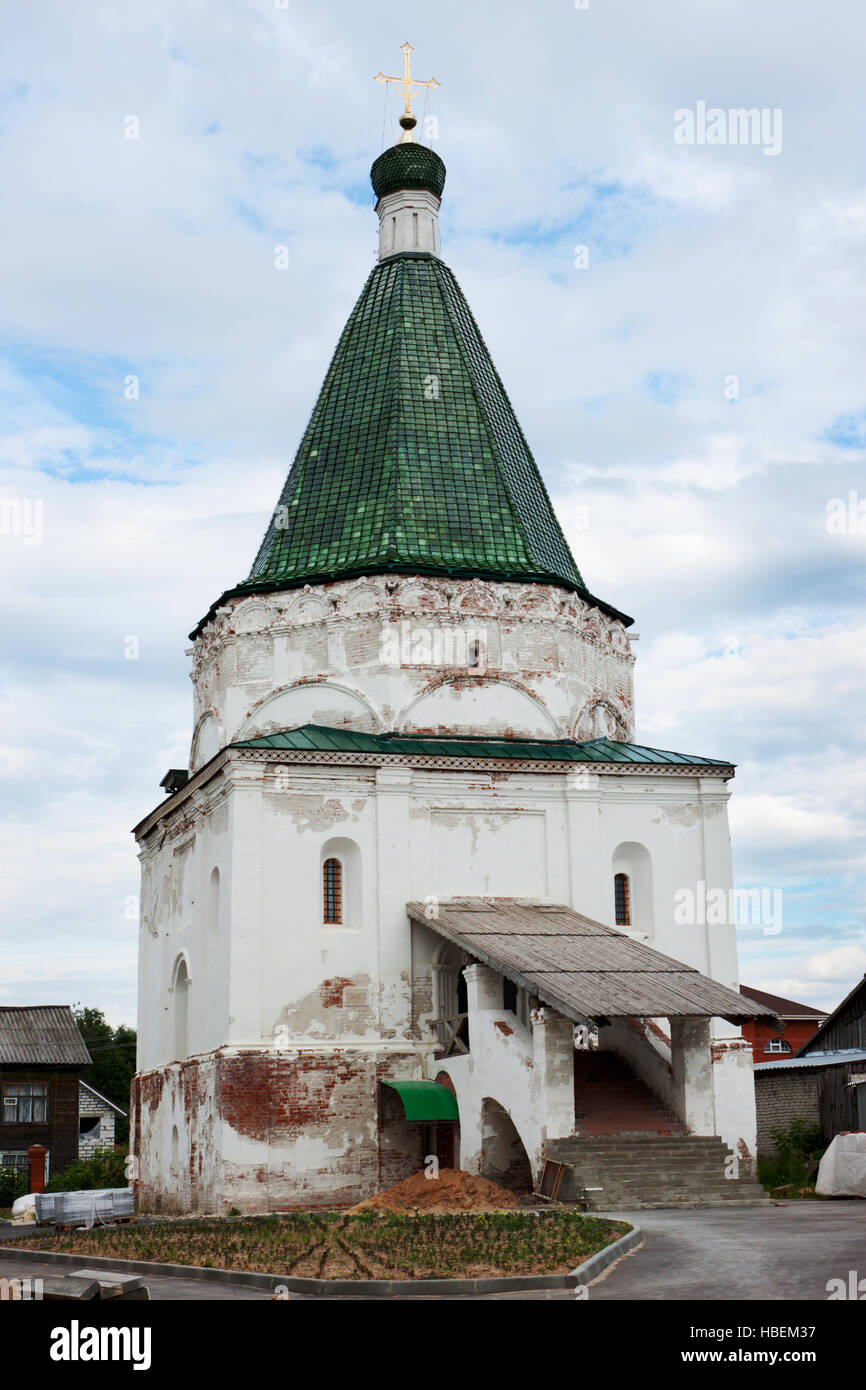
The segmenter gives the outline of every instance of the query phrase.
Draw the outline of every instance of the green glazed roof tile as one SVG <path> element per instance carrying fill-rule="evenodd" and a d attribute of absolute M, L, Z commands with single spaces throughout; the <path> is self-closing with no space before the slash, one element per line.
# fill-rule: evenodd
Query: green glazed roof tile
<path fill-rule="evenodd" d="M 556 583 L 586 592 L 517 419 L 455 277 L 441 261 L 429 255 L 402 253 L 375 266 L 343 332 L 273 518 L 242 592 L 389 570 Z"/>

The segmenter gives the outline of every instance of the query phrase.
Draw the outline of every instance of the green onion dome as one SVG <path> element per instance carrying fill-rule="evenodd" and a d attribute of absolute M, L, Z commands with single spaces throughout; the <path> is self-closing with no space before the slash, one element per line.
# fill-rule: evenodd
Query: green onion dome
<path fill-rule="evenodd" d="M 377 200 L 400 189 L 427 189 L 441 199 L 446 175 L 445 165 L 439 156 L 432 150 L 411 140 L 399 143 L 385 150 L 372 165 L 370 177 Z"/>

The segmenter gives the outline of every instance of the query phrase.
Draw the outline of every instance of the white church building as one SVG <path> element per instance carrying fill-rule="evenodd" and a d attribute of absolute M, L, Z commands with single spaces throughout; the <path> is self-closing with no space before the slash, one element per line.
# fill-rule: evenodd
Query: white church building
<path fill-rule="evenodd" d="M 193 632 L 194 719 L 189 768 L 167 774 L 165 799 L 135 827 L 141 862 L 139 1045 L 133 1124 L 139 1208 L 156 1211 L 256 1211 L 350 1204 L 422 1168 L 427 1156 L 529 1191 L 549 1158 L 565 1164 L 563 1191 L 593 1206 L 754 1199 L 755 1109 L 751 1055 L 738 1024 L 768 1012 L 739 993 L 734 922 L 676 912 L 677 895 L 732 889 L 727 803 L 733 768 L 726 760 L 645 748 L 635 742 L 630 618 L 589 592 L 554 514 L 542 478 L 460 288 L 441 258 L 437 216 L 446 173 L 440 157 L 416 141 L 409 113 L 399 141 L 375 161 L 371 174 L 380 224 L 380 257 L 350 315 L 249 578 L 222 594 Z"/>

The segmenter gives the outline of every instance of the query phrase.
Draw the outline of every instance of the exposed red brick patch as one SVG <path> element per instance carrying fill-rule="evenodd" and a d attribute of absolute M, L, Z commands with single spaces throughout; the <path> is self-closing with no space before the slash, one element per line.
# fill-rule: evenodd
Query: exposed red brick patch
<path fill-rule="evenodd" d="M 140 1074 L 136 1077 L 138 1098 L 142 1111 L 148 1110 L 153 1111 L 157 1109 L 161 1101 L 165 1082 L 165 1074 L 161 1071 Z"/>
<path fill-rule="evenodd" d="M 343 1008 L 343 995 L 345 988 L 354 986 L 354 980 L 343 977 L 336 977 L 322 981 L 321 988 L 322 1004 L 324 1008 L 336 1007 Z"/>

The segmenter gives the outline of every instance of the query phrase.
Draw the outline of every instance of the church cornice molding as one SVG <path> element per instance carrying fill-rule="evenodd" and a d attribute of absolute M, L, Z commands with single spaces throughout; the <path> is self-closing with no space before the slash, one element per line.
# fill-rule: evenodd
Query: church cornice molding
<path fill-rule="evenodd" d="M 209 780 L 234 764 L 250 769 L 266 764 L 356 767 L 405 767 L 419 770 L 532 774 L 563 777 L 584 768 L 588 774 L 602 778 L 690 779 L 696 781 L 727 782 L 736 773 L 733 765 L 591 762 L 578 765 L 561 762 L 429 754 L 370 753 L 346 750 L 290 750 L 228 747 L 222 750 L 165 803 L 157 807 L 133 829 L 136 838 L 141 840 L 168 817 L 191 813 L 184 803 Z"/>

